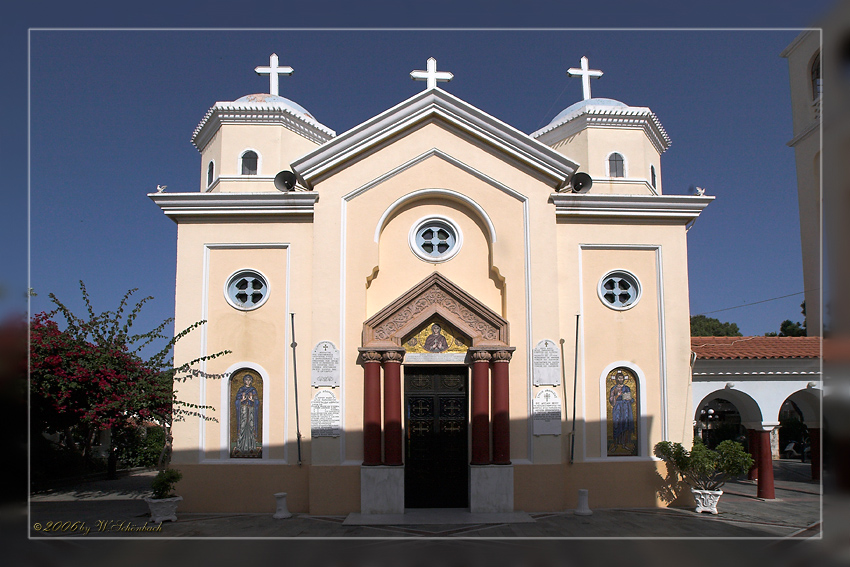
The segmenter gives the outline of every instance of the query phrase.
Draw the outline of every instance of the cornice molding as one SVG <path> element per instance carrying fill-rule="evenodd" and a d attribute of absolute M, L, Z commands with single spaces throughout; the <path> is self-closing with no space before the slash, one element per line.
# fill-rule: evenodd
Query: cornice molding
<path fill-rule="evenodd" d="M 558 122 L 547 126 L 530 134 L 530 137 L 537 139 L 546 144 L 552 143 L 589 128 L 623 128 L 643 130 L 648 138 L 659 153 L 666 151 L 671 146 L 671 139 L 655 114 L 648 107 L 614 107 L 589 105 L 578 109 L 575 113 L 568 115 Z"/>
<path fill-rule="evenodd" d="M 313 192 L 261 193 L 217 193 L 152 193 L 147 195 L 155 204 L 161 208 L 164 214 L 176 222 L 184 218 L 231 216 L 278 216 L 313 215 L 315 204 L 319 197 L 318 193 Z"/>
<path fill-rule="evenodd" d="M 311 120 L 294 110 L 271 103 L 249 103 L 217 102 L 207 112 L 192 134 L 191 142 L 200 152 L 204 149 L 222 124 L 265 124 L 280 125 L 318 144 L 322 144 L 336 136 L 335 132 L 318 122 Z"/>
<path fill-rule="evenodd" d="M 566 193 L 554 193 L 549 197 L 556 210 L 556 217 L 619 218 L 631 218 L 635 219 L 652 218 L 688 222 L 697 218 L 704 208 L 713 201 L 715 197 L 705 196 L 608 195 L 578 194 Z"/>
<path fill-rule="evenodd" d="M 295 160 L 292 164 L 293 170 L 303 178 L 309 187 L 331 173 L 349 160 L 368 151 L 403 131 L 428 120 L 440 120 L 472 136 L 511 158 L 550 178 L 555 189 L 564 187 L 577 168 L 578 164 L 540 142 L 439 88 L 424 91 L 397 105 L 329 141 L 319 148 Z"/>

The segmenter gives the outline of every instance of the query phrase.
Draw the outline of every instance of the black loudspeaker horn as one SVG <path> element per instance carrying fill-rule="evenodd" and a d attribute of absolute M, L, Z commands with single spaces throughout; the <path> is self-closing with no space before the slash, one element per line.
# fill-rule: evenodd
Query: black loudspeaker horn
<path fill-rule="evenodd" d="M 592 186 L 592 178 L 587 174 L 583 172 L 579 172 L 574 174 L 571 180 L 572 191 L 575 193 L 586 193 Z"/>
<path fill-rule="evenodd" d="M 287 170 L 283 170 L 276 175 L 274 179 L 274 186 L 281 191 L 291 191 L 295 186 L 297 182 L 296 175 L 292 172 Z"/>

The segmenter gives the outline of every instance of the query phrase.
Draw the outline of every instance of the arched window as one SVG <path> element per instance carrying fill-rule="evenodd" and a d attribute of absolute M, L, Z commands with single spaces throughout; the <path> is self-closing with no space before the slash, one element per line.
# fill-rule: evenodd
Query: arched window
<path fill-rule="evenodd" d="M 820 54 L 818 54 L 812 63 L 811 70 L 812 92 L 813 101 L 819 99 L 822 93 L 821 65 Z"/>
<path fill-rule="evenodd" d="M 208 165 L 207 172 L 207 187 L 211 186 L 214 178 L 214 162 L 210 161 Z"/>
<path fill-rule="evenodd" d="M 608 159 L 608 163 L 609 177 L 624 177 L 624 159 L 622 155 L 616 152 L 611 154 Z"/>
<path fill-rule="evenodd" d="M 241 159 L 241 171 L 242 175 L 257 175 L 258 171 L 258 156 L 256 152 L 250 150 L 243 153 Z"/>
<path fill-rule="evenodd" d="M 657 188 L 657 180 L 656 171 L 653 165 L 650 166 L 651 180 L 651 185 L 653 188 Z"/>

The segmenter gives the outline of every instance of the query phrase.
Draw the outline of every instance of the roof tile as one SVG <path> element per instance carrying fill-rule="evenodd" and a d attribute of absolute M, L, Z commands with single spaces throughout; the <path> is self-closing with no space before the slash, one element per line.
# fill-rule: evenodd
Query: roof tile
<path fill-rule="evenodd" d="M 698 359 L 759 359 L 782 358 L 819 358 L 821 354 L 821 337 L 774 337 L 752 336 L 750 337 L 691 337 L 691 347 Z"/>

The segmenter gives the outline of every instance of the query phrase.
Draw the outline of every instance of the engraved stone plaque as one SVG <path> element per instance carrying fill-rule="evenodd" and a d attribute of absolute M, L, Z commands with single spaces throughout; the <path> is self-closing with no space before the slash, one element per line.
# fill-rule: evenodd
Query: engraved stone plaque
<path fill-rule="evenodd" d="M 532 409 L 533 417 L 533 435 L 560 435 L 562 431 L 561 426 L 561 402 L 555 390 L 550 388 L 545 388 L 538 392 L 533 401 Z"/>
<path fill-rule="evenodd" d="M 340 436 L 341 419 L 340 402 L 332 392 L 328 390 L 324 390 L 317 393 L 311 402 L 311 437 L 336 437 Z"/>
<path fill-rule="evenodd" d="M 548 339 L 544 339 L 537 344 L 532 353 L 533 373 L 533 385 L 558 385 L 561 383 L 560 376 L 560 364 L 559 353 L 554 341 Z"/>
<path fill-rule="evenodd" d="M 311 386 L 316 387 L 339 387 L 340 377 L 340 352 L 331 341 L 320 341 L 312 351 L 311 364 Z"/>

